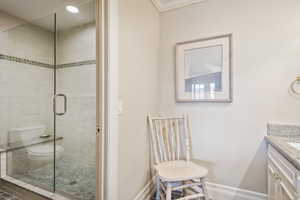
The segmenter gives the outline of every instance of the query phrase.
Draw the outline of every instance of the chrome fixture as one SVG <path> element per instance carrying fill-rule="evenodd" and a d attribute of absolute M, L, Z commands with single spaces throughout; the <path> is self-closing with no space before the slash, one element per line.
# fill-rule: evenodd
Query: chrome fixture
<path fill-rule="evenodd" d="M 67 110 L 67 98 L 65 94 L 56 94 L 53 98 L 53 110 L 56 115 L 61 116 L 66 114 Z M 64 111 L 60 113 L 56 112 L 56 98 L 59 97 L 63 97 L 64 101 Z"/>
<path fill-rule="evenodd" d="M 300 95 L 300 76 L 297 76 L 295 80 L 290 84 L 290 88 L 291 92 L 295 94 Z M 298 92 L 297 89 L 295 87 L 297 86 L 298 84 L 299 89 L 298 87 Z"/>

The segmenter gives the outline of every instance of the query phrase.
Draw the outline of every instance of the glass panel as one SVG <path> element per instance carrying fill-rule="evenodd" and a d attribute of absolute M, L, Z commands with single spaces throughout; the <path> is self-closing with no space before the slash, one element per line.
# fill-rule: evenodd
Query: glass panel
<path fill-rule="evenodd" d="M 47 190 L 53 192 L 54 190 L 53 184 L 54 162 L 53 140 L 54 136 L 53 122 L 52 99 L 54 88 L 54 84 L 53 80 L 54 72 L 53 60 L 54 56 L 54 15 L 35 20 L 29 23 L 11 14 L 0 12 L 2 19 L 6 20 L 7 26 L 0 26 L 1 30 L 0 35 L 0 88 L 1 92 L 0 101 L 0 112 L 1 134 L 0 133 L 1 148 L 7 149 L 7 175 L 13 178 Z"/>
<path fill-rule="evenodd" d="M 77 14 L 69 12 L 65 9 L 62 9 L 57 12 L 57 51 L 56 80 L 56 92 L 67 95 L 67 114 L 60 116 L 56 116 L 56 135 L 63 138 L 56 147 L 55 180 L 56 192 L 70 199 L 89 200 L 95 200 L 96 177 L 95 162 L 96 137 L 95 133 L 96 121 L 96 42 L 95 15 L 95 1 L 90 1 L 77 7 L 79 12 Z M 59 98 L 57 102 L 57 108 L 59 112 L 63 112 L 63 99 Z"/>

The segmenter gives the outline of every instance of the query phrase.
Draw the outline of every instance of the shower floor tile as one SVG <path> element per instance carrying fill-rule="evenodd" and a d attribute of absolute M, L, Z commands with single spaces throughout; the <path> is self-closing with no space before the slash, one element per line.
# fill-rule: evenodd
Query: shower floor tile
<path fill-rule="evenodd" d="M 0 191 L 0 200 L 22 200 L 13 195 L 6 192 Z"/>
<path fill-rule="evenodd" d="M 68 198 L 76 200 L 95 200 L 96 182 L 95 178 L 96 176 L 95 164 L 93 167 L 82 164 L 77 161 L 68 158 L 64 158 L 56 162 L 56 181 L 55 179 L 56 187 L 56 193 L 60 194 Z M 12 177 L 25 182 L 52 192 L 53 192 L 53 162 L 40 168 L 28 171 L 26 174 L 13 174 Z"/>

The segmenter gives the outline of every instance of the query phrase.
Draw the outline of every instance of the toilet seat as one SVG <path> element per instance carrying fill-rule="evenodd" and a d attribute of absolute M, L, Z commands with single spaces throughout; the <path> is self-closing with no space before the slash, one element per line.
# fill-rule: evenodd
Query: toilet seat
<path fill-rule="evenodd" d="M 42 158 L 43 157 L 49 159 L 49 157 L 52 157 L 53 159 L 54 153 L 54 146 L 52 145 L 37 145 L 28 148 L 27 151 L 30 157 L 31 158 L 33 159 L 38 157 Z M 64 150 L 64 148 L 62 146 L 58 145 L 56 145 L 56 157 L 58 158 Z"/>

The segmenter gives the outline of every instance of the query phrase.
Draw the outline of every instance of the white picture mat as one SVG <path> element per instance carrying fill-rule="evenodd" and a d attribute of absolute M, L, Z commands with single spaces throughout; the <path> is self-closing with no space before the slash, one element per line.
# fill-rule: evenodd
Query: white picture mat
<path fill-rule="evenodd" d="M 230 37 L 226 36 L 218 38 L 205 40 L 193 41 L 195 42 L 179 43 L 176 47 L 176 95 L 177 101 L 231 101 L 231 65 L 230 67 L 231 61 L 231 46 L 230 41 L 231 43 Z M 223 62 L 222 71 L 222 91 L 216 91 L 214 99 L 192 99 L 192 92 L 186 92 L 185 89 L 185 51 L 194 49 L 205 48 L 219 45 L 223 46 L 222 47 L 222 64 Z"/>

